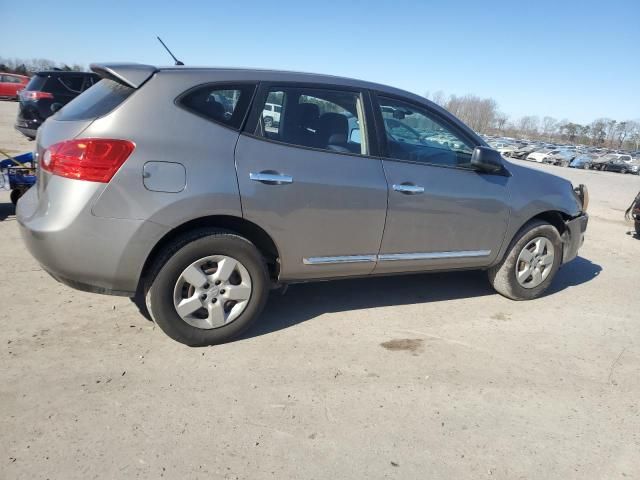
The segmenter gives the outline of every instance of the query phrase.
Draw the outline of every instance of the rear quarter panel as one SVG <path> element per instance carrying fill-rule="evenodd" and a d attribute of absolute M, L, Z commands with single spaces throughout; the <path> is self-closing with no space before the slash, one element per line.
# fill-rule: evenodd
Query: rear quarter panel
<path fill-rule="evenodd" d="M 177 72 L 157 73 L 139 90 L 130 97 L 114 112 L 97 120 L 83 133 L 82 137 L 104 137 L 128 139 L 136 144 L 136 150 L 114 177 L 93 207 L 93 214 L 102 217 L 147 220 L 172 228 L 192 219 L 214 214 L 242 216 L 234 162 L 234 153 L 238 132 L 204 119 L 177 106 L 174 101 L 179 94 L 198 84 L 216 81 L 209 75 L 188 75 Z M 182 164 L 186 172 L 186 186 L 181 192 L 172 193 L 151 191 L 144 187 L 143 170 L 146 162 L 172 162 Z"/>

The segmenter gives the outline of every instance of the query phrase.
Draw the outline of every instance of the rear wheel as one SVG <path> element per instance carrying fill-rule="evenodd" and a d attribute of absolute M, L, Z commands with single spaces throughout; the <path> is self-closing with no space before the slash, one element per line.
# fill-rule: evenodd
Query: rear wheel
<path fill-rule="evenodd" d="M 514 240 L 504 258 L 499 264 L 489 269 L 488 274 L 492 286 L 502 295 L 515 300 L 525 300 L 537 298 L 548 288 L 561 264 L 562 258 L 562 242 L 559 233 L 556 228 L 546 222 L 538 221 L 533 221 L 524 226 Z"/>
<path fill-rule="evenodd" d="M 146 304 L 153 319 L 166 334 L 178 342 L 193 346 L 200 346 L 224 343 L 238 336 L 248 328 L 259 315 L 267 298 L 269 287 L 267 271 L 261 254 L 251 242 L 234 234 L 212 230 L 200 230 L 180 239 L 166 249 L 152 270 L 152 276 L 146 296 Z"/>
<path fill-rule="evenodd" d="M 270 117 L 265 117 L 264 119 L 264 123 L 265 127 L 272 127 L 273 123 L 273 119 Z"/>

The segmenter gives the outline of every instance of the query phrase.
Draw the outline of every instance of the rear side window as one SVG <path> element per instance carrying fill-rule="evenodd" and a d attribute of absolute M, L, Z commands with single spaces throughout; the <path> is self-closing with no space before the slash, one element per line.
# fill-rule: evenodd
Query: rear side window
<path fill-rule="evenodd" d="M 105 115 L 113 110 L 128 98 L 135 90 L 132 88 L 108 79 L 103 79 L 74 99 L 60 110 L 56 115 L 56 120 L 66 121 L 83 120 L 96 118 Z"/>
<path fill-rule="evenodd" d="M 62 76 L 57 79 L 65 88 L 71 92 L 76 93 L 81 93 L 82 89 L 84 78 L 83 76 Z"/>
<path fill-rule="evenodd" d="M 260 119 L 256 127 L 255 135 L 276 141 L 298 146 L 325 150 L 342 153 L 368 155 L 368 148 L 361 130 L 364 126 L 364 108 L 360 93 L 356 92 L 309 88 L 278 88 L 274 87 L 268 93 L 261 111 Z"/>
<path fill-rule="evenodd" d="M 256 86 L 252 84 L 250 85 L 211 85 L 199 87 L 187 93 L 178 99 L 179 104 L 188 110 L 200 116 L 235 129 L 239 130 L 246 115 Z"/>

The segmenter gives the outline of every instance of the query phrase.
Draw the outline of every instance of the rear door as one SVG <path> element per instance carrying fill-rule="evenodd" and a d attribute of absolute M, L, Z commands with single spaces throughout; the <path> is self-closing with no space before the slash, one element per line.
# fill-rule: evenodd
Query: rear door
<path fill-rule="evenodd" d="M 505 235 L 509 211 L 508 176 L 479 173 L 471 167 L 470 160 L 474 142 L 460 129 L 441 115 L 421 105 L 398 99 L 378 95 L 375 110 L 386 143 L 383 164 L 389 187 L 388 211 L 384 235 L 375 273 L 461 267 L 459 268 L 488 266 L 496 257 Z"/>
<path fill-rule="evenodd" d="M 375 157 L 376 151 L 367 129 L 366 117 L 370 118 L 370 104 L 364 91 L 342 87 L 294 85 L 284 84 L 262 84 L 254 103 L 252 116 L 236 147 L 236 164 L 244 217 L 264 228 L 274 240 L 279 249 L 281 278 L 289 280 L 367 274 L 373 271 L 383 232 L 387 203 L 387 187 L 381 160 Z M 268 102 L 280 113 L 278 122 L 264 122 L 270 112 L 264 108 Z"/>

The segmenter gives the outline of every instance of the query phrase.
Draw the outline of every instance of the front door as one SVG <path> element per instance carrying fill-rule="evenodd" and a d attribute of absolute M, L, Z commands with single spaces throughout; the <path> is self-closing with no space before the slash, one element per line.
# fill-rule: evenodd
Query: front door
<path fill-rule="evenodd" d="M 247 129 L 239 138 L 235 157 L 244 217 L 262 227 L 273 239 L 279 249 L 281 279 L 288 280 L 368 274 L 373 270 L 384 227 L 387 203 L 387 186 L 380 158 L 371 157 L 369 136 L 366 129 L 364 93 L 359 91 L 279 85 L 271 86 L 263 85 L 258 93 Z M 276 120 L 265 107 L 266 103 L 281 113 Z"/>
<path fill-rule="evenodd" d="M 378 95 L 376 108 L 378 117 L 385 130 L 386 144 L 383 165 L 389 187 L 388 214 L 376 273 L 399 271 L 481 267 L 489 265 L 495 258 L 504 239 L 509 215 L 508 188 L 509 176 L 482 174 L 471 167 L 470 160 L 474 145 L 470 139 L 442 116 L 422 106 Z"/>

